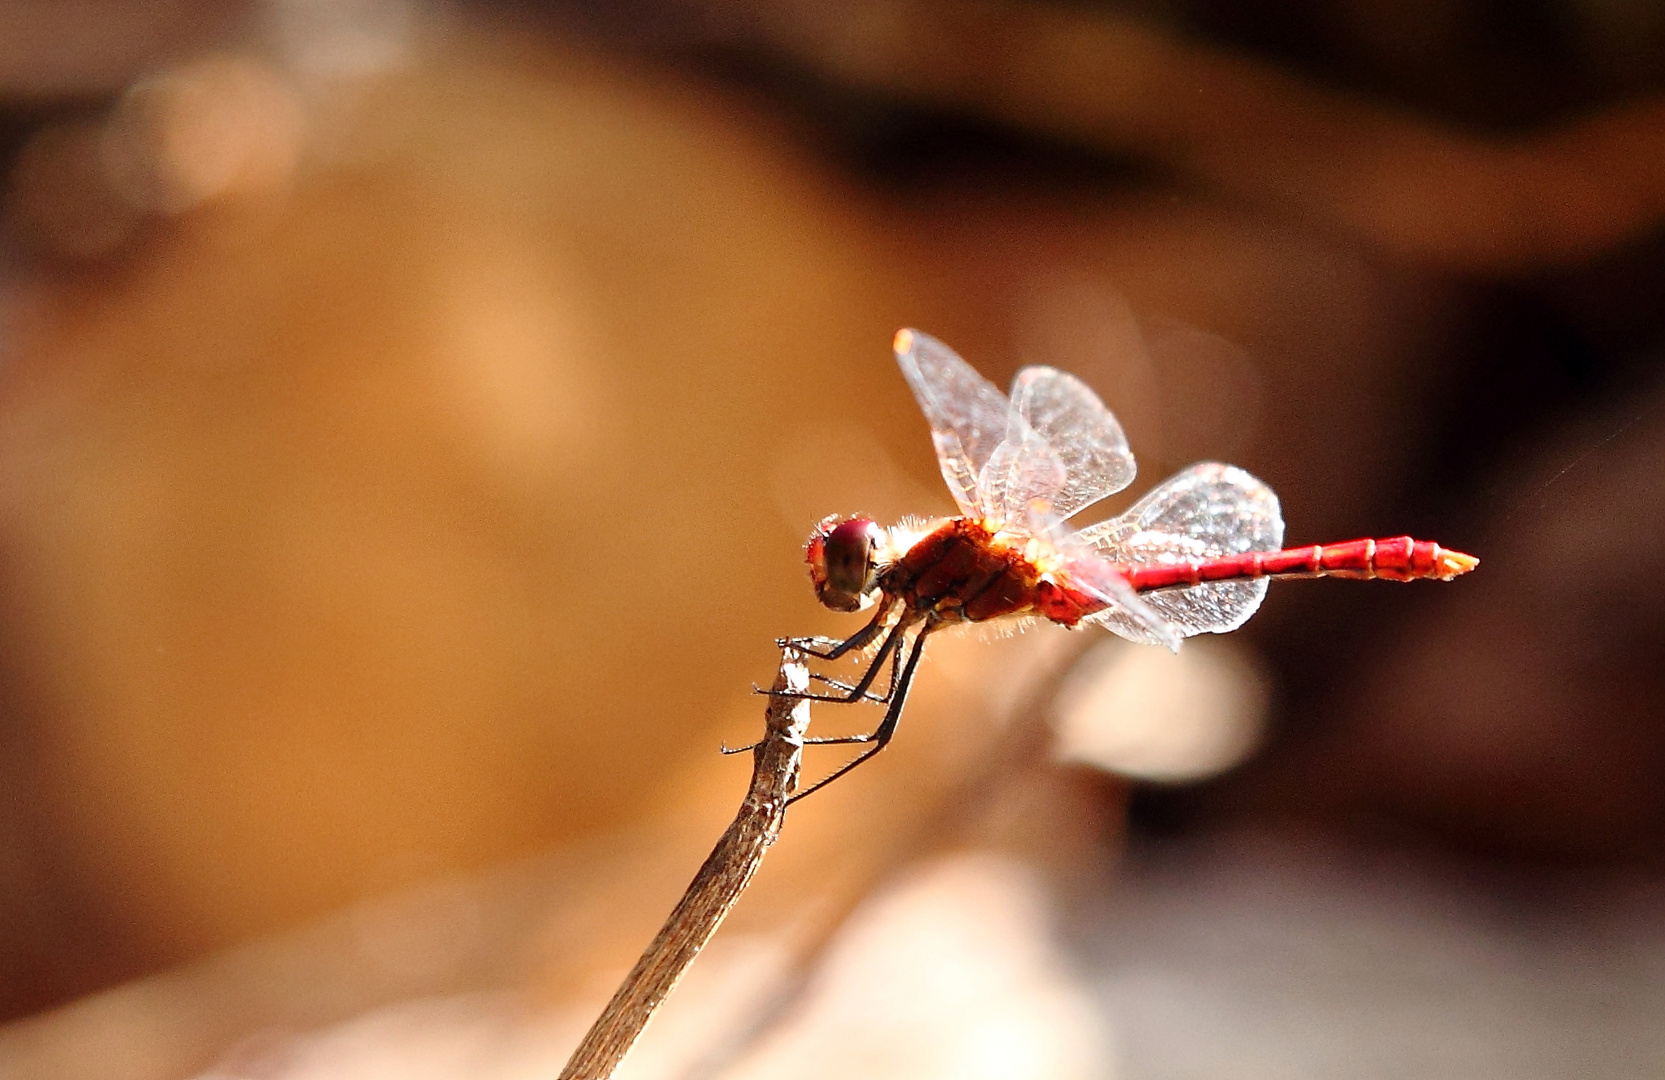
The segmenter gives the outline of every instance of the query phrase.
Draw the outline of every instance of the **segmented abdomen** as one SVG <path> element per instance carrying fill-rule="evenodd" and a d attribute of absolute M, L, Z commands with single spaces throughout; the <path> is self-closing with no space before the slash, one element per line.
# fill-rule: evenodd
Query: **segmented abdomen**
<path fill-rule="evenodd" d="M 1387 539 L 1367 539 L 1266 552 L 1254 551 L 1193 561 L 1140 564 L 1118 567 L 1131 585 L 1139 591 L 1198 585 L 1208 582 L 1241 579 L 1327 576 L 1404 581 L 1430 578 L 1447 580 L 1469 570 L 1476 562 L 1471 556 L 1441 548 L 1438 544 L 1403 536 Z"/>

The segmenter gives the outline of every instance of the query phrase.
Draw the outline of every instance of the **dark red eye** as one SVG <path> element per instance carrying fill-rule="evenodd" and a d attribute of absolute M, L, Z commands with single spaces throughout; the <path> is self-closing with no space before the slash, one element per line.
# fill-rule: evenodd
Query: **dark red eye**
<path fill-rule="evenodd" d="M 854 611 L 864 606 L 874 585 L 875 555 L 883 534 L 879 526 L 871 520 L 857 517 L 842 521 L 833 517 L 822 521 L 811 538 L 806 554 L 818 598 L 827 606 L 839 611 Z"/>
<path fill-rule="evenodd" d="M 874 554 L 879 538 L 879 528 L 873 521 L 861 518 L 854 518 L 836 526 L 828 536 L 826 542 L 827 573 L 829 584 L 840 591 L 857 594 L 867 591 L 874 566 Z"/>

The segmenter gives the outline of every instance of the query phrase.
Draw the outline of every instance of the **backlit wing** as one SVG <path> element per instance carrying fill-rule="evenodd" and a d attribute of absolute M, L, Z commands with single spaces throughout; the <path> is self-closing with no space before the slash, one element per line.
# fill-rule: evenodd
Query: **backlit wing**
<path fill-rule="evenodd" d="M 1040 535 L 1042 529 L 1050 530 L 1060 518 L 1056 511 L 1057 494 L 1067 479 L 1066 468 L 1045 439 L 1036 432 L 1015 408 L 1009 411 L 1006 436 L 978 476 L 978 495 L 985 518 L 1008 531 Z"/>
<path fill-rule="evenodd" d="M 1202 463 L 1183 470 L 1150 492 L 1119 517 L 1086 528 L 1071 538 L 1071 544 L 1088 546 L 1113 564 L 1169 563 L 1258 550 L 1277 550 L 1282 546 L 1283 526 L 1278 498 L 1267 486 L 1240 468 L 1216 463 Z M 1259 581 L 1226 581 L 1146 593 L 1139 596 L 1146 606 L 1185 636 L 1236 629 L 1253 614 L 1263 600 L 1269 582 Z M 1151 641 L 1149 627 L 1114 607 L 1089 619 L 1135 641 Z"/>
<path fill-rule="evenodd" d="M 1050 367 L 1024 367 L 1013 381 L 1011 398 L 1013 408 L 1048 445 L 1064 468 L 1064 477 L 1053 497 L 1053 509 L 1059 518 L 1066 518 L 1130 484 L 1135 476 L 1135 463 L 1122 427 L 1093 391 L 1077 377 Z"/>
<path fill-rule="evenodd" d="M 1066 474 L 1065 467 L 1047 443 L 1010 404 L 1004 395 L 944 344 L 919 331 L 899 330 L 894 343 L 897 360 L 929 423 L 944 479 L 963 513 L 1023 528 L 1036 501 L 1051 503 Z"/>
<path fill-rule="evenodd" d="M 1182 638 L 1188 632 L 1170 623 L 1162 612 L 1149 603 L 1153 597 L 1139 595 L 1115 569 L 1111 563 L 1089 553 L 1073 558 L 1065 548 L 1072 583 L 1096 594 L 1113 605 L 1085 620 L 1105 625 L 1122 636 L 1143 644 L 1161 644 L 1177 652 Z"/>

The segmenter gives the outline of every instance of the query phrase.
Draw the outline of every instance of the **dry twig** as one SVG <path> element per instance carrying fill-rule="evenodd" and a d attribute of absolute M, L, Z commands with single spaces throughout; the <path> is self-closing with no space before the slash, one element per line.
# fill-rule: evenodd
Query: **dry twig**
<path fill-rule="evenodd" d="M 788 801 L 798 785 L 805 730 L 809 721 L 809 702 L 796 695 L 806 692 L 809 672 L 800 653 L 785 646 L 766 716 L 766 733 L 754 749 L 754 770 L 750 789 L 739 811 L 659 931 L 567 1063 L 559 1080 L 603 1080 L 610 1077 L 650 1020 L 737 901 L 779 833 Z"/>
<path fill-rule="evenodd" d="M 900 869 L 967 838 L 986 822 L 994 804 L 1037 770 L 1055 768 L 1048 755 L 1054 736 L 1046 716 L 1062 675 L 1080 659 L 1090 639 L 1080 634 L 1036 681 L 999 737 L 948 789 L 929 811 L 910 823 L 864 866 L 841 873 L 836 882 L 829 882 L 808 932 L 792 944 L 786 966 L 763 999 L 764 1006 L 722 1037 L 678 1076 L 678 1080 L 714 1080 L 752 1051 L 761 1040 L 799 1007 L 835 938 L 852 914 Z"/>

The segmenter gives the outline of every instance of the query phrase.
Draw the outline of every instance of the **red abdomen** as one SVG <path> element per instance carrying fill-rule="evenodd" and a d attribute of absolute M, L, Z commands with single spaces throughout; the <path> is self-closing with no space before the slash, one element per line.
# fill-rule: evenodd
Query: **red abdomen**
<path fill-rule="evenodd" d="M 1447 580 L 1471 569 L 1478 562 L 1472 556 L 1442 548 L 1435 543 L 1404 536 L 1388 539 L 1363 539 L 1335 544 L 1286 549 L 1273 552 L 1250 552 L 1195 561 L 1127 565 L 1120 568 L 1128 581 L 1138 591 L 1203 584 L 1212 581 L 1237 580 L 1267 577 L 1316 577 L 1327 576 L 1404 581 L 1423 579 Z"/>

